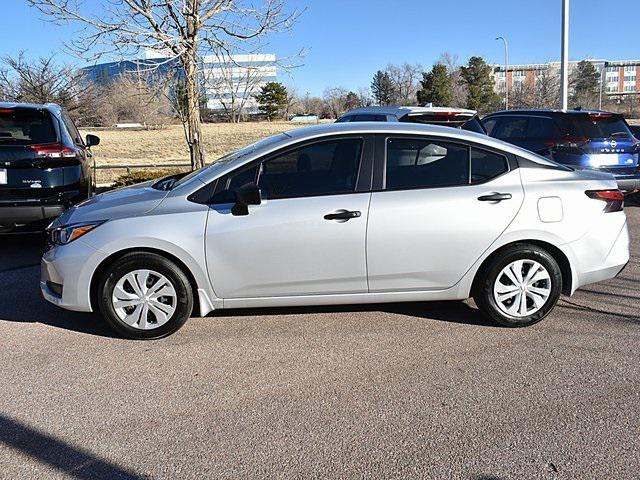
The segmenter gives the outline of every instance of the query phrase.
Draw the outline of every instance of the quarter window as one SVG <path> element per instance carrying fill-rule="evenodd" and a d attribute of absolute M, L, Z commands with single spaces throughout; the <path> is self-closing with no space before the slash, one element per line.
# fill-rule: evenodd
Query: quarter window
<path fill-rule="evenodd" d="M 471 183 L 476 184 L 483 183 L 508 171 L 508 163 L 506 158 L 501 155 L 480 149 L 472 148 L 471 151 Z"/>
<path fill-rule="evenodd" d="M 469 183 L 469 159 L 468 148 L 464 146 L 445 142 L 418 139 L 398 138 L 390 138 L 387 143 L 386 188 L 392 190 L 464 185 Z"/>

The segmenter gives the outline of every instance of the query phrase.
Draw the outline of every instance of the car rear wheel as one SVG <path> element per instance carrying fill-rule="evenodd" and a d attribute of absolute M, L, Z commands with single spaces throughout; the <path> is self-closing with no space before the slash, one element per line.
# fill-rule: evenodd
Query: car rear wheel
<path fill-rule="evenodd" d="M 498 253 L 482 271 L 475 290 L 474 299 L 480 310 L 486 315 L 501 325 L 509 327 L 522 327 L 532 325 L 540 321 L 550 313 L 558 301 L 562 288 L 562 277 L 560 269 L 554 258 L 546 251 L 538 246 L 526 244 L 516 244 Z"/>
<path fill-rule="evenodd" d="M 182 270 L 171 261 L 159 255 L 150 253 L 133 253 L 125 255 L 108 268 L 99 285 L 98 296 L 99 308 L 105 319 L 117 332 L 126 337 L 134 339 L 158 339 L 174 333 L 187 321 L 193 310 L 193 293 L 188 279 Z"/>

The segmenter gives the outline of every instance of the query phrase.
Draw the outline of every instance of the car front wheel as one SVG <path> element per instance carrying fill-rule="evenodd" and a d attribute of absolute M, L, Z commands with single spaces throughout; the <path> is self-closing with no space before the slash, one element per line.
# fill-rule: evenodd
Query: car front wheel
<path fill-rule="evenodd" d="M 516 244 L 497 254 L 483 270 L 474 294 L 474 300 L 483 313 L 501 325 L 509 327 L 522 327 L 532 325 L 540 321 L 550 313 L 558 301 L 562 288 L 562 277 L 560 269 L 554 258 L 545 250 L 535 245 L 523 244 Z"/>
<path fill-rule="evenodd" d="M 99 308 L 105 319 L 117 332 L 126 337 L 134 339 L 155 339 L 164 337 L 177 331 L 187 321 L 193 310 L 193 293 L 188 279 L 182 270 L 171 261 L 159 255 L 150 253 L 132 253 L 124 256 L 108 268 L 99 285 Z"/>

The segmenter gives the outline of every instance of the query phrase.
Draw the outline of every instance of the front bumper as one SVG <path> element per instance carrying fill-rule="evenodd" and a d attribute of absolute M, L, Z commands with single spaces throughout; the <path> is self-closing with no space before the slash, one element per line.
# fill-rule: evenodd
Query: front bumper
<path fill-rule="evenodd" d="M 41 263 L 41 277 L 40 286 L 42 295 L 44 299 L 62 308 L 75 311 L 88 312 L 92 311 L 90 292 L 93 273 L 97 267 L 106 257 L 104 253 L 92 247 L 79 239 L 67 245 L 50 249 L 43 256 Z M 61 286 L 62 296 L 52 289 L 49 284 Z"/>

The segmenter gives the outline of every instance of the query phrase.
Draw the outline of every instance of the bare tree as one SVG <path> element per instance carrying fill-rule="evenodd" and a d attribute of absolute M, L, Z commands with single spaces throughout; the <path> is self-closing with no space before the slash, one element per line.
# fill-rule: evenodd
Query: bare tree
<path fill-rule="evenodd" d="M 349 93 L 349 91 L 342 87 L 328 87 L 323 94 L 323 99 L 327 113 L 328 118 L 338 118 L 345 110 L 346 98 Z"/>
<path fill-rule="evenodd" d="M 536 106 L 536 92 L 535 85 L 526 80 L 522 81 L 516 81 L 511 88 L 509 97 L 510 103 L 510 107 L 515 108 L 532 108 Z"/>
<path fill-rule="evenodd" d="M 76 70 L 66 65 L 58 65 L 53 56 L 30 59 L 23 51 L 14 56 L 7 56 L 1 59 L 2 65 L 0 69 L 0 91 L 4 100 L 36 103 L 56 103 L 62 105 L 75 119 L 82 120 L 88 110 L 94 106 L 95 92 L 92 84 L 86 80 L 84 72 Z"/>
<path fill-rule="evenodd" d="M 373 99 L 371 94 L 371 90 L 367 87 L 359 87 L 357 90 L 357 95 L 359 99 L 359 104 L 363 107 L 367 107 L 373 105 Z"/>
<path fill-rule="evenodd" d="M 467 100 L 467 91 L 464 82 L 462 82 L 461 73 L 458 55 L 448 52 L 444 52 L 439 58 L 438 62 L 446 66 L 452 83 L 453 98 L 452 107 L 462 107 L 466 106 Z"/>
<path fill-rule="evenodd" d="M 560 88 L 559 76 L 557 72 L 548 67 L 540 70 L 536 71 L 535 75 L 534 102 L 534 106 L 538 108 L 555 108 L 559 102 Z"/>
<path fill-rule="evenodd" d="M 323 100 L 318 97 L 313 97 L 307 92 L 305 96 L 300 99 L 302 113 L 310 115 L 311 114 L 316 115 L 319 117 L 323 114 Z"/>
<path fill-rule="evenodd" d="M 258 40 L 269 33 L 289 29 L 298 12 L 286 13 L 283 0 L 260 0 L 260 8 L 251 0 L 103 0 L 97 8 L 94 2 L 89 8 L 83 0 L 26 0 L 55 23 L 76 23 L 83 28 L 66 46 L 73 52 L 85 58 L 94 59 L 106 55 L 117 55 L 123 58 L 138 54 L 145 49 L 160 52 L 167 62 L 177 62 L 184 71 L 186 106 L 185 117 L 187 137 L 192 167 L 197 168 L 204 165 L 205 155 L 201 137 L 199 73 L 202 53 L 216 49 L 230 52 L 249 42 L 255 50 Z"/>
<path fill-rule="evenodd" d="M 286 86 L 287 96 L 287 103 L 285 107 L 284 113 L 284 117 L 287 121 L 292 115 L 298 114 L 305 113 L 302 104 L 301 100 L 299 96 L 295 87 L 291 86 Z"/>
<path fill-rule="evenodd" d="M 423 67 L 418 64 L 412 65 L 405 63 L 399 66 L 391 64 L 387 66 L 386 71 L 389 75 L 394 85 L 397 98 L 394 103 L 405 105 L 415 105 L 417 101 L 416 93 L 418 88 L 418 84 L 422 74 Z"/>

